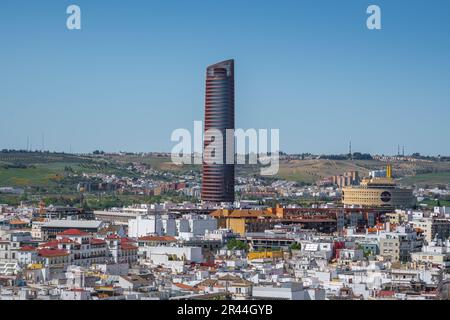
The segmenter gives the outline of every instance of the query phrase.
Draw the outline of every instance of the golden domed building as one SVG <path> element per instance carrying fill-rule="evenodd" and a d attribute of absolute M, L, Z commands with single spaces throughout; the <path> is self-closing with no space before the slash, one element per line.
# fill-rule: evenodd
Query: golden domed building
<path fill-rule="evenodd" d="M 364 178 L 361 182 L 359 186 L 342 187 L 342 201 L 344 205 L 351 206 L 374 207 L 384 208 L 388 209 L 393 208 L 411 208 L 415 203 L 415 199 L 412 189 L 398 187 L 392 177 L 392 168 L 389 164 L 386 169 L 386 177 L 374 177 Z"/>

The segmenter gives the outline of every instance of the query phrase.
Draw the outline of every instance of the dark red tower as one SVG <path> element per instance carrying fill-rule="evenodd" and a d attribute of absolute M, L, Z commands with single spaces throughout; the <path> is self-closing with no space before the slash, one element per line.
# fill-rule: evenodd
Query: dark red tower
<path fill-rule="evenodd" d="M 202 200 L 215 203 L 226 202 L 234 202 L 234 180 L 235 176 L 234 159 L 234 143 L 232 150 L 227 150 L 227 146 L 226 129 L 234 129 L 234 60 L 228 60 L 207 67 L 206 80 L 205 119 L 205 124 L 204 149 L 214 140 L 205 133 L 210 129 L 215 129 L 221 132 L 223 139 L 222 158 L 223 160 L 221 164 L 216 164 L 206 163 L 205 157 L 203 163 L 202 194 Z M 227 152 L 233 157 L 233 164 L 227 164 L 226 158 Z"/>

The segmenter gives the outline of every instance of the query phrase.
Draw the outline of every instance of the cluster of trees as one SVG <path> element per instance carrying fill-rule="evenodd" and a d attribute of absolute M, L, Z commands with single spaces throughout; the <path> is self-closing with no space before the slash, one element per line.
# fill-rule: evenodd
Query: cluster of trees
<path fill-rule="evenodd" d="M 228 241 L 227 245 L 227 249 L 230 250 L 248 250 L 248 244 L 247 244 L 242 241 L 235 239 L 231 239 L 233 240 Z"/>
<path fill-rule="evenodd" d="M 354 155 L 353 156 L 349 155 L 351 157 L 355 160 L 371 160 L 374 158 L 370 155 L 372 154 L 356 152 L 352 154 Z"/>
<path fill-rule="evenodd" d="M 421 153 L 416 152 L 411 155 L 413 158 L 425 160 L 436 161 L 442 161 L 447 162 L 445 161 L 450 161 L 450 156 L 444 156 L 438 155 L 437 157 L 433 156 L 426 156 L 419 154 Z"/>
<path fill-rule="evenodd" d="M 49 197 L 45 197 L 41 200 L 45 203 L 46 206 L 52 205 L 59 206 L 64 206 L 79 207 L 83 204 L 83 200 L 81 196 L 47 196 Z"/>
<path fill-rule="evenodd" d="M 320 159 L 333 160 L 347 160 L 351 159 L 356 160 L 372 160 L 373 158 L 371 154 L 367 153 L 354 152 L 353 154 L 348 153 L 350 154 L 332 155 L 322 155 L 318 158 Z"/>
<path fill-rule="evenodd" d="M 59 152 L 51 152 L 47 150 L 48 151 L 36 150 L 29 150 L 17 149 L 19 150 L 13 149 L 2 149 L 0 152 L 1 153 L 43 153 L 48 154 L 52 153 L 54 154 Z"/>

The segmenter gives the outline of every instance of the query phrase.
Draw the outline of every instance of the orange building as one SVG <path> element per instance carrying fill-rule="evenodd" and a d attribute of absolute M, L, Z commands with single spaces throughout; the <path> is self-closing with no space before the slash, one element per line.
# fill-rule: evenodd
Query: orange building
<path fill-rule="evenodd" d="M 218 226 L 221 228 L 227 228 L 238 234 L 243 235 L 247 232 L 261 232 L 269 228 L 273 227 L 277 219 L 277 215 L 271 212 L 271 210 L 236 210 L 220 209 L 211 213 L 210 215 L 218 220 Z"/>

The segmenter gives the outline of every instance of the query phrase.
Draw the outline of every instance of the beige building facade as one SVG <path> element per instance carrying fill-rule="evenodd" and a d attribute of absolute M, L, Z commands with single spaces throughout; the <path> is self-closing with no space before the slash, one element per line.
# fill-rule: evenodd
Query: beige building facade
<path fill-rule="evenodd" d="M 388 208 L 411 208 L 415 203 L 415 199 L 412 189 L 398 187 L 390 175 L 392 170 L 390 166 L 387 167 L 387 176 L 385 177 L 366 178 L 362 180 L 360 185 L 347 187 L 342 188 L 342 201 L 344 205 L 351 206 L 373 207 Z"/>

